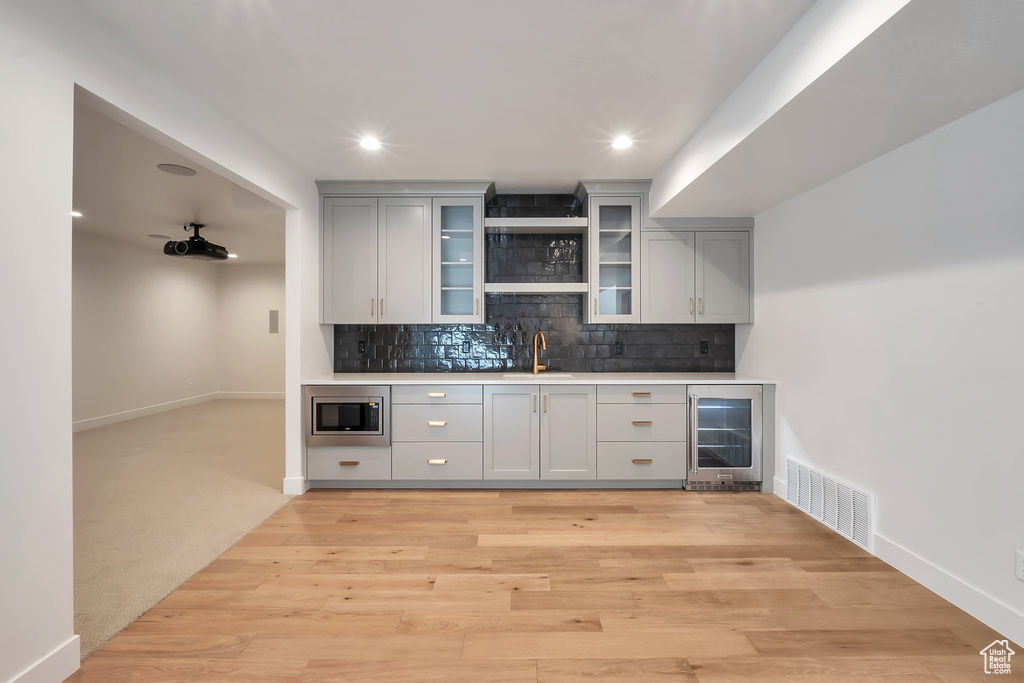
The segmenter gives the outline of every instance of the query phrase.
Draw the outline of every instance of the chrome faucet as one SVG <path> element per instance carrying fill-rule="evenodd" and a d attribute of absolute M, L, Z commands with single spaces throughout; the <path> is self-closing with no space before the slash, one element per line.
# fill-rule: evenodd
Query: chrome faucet
<path fill-rule="evenodd" d="M 534 336 L 534 340 L 533 345 L 534 349 L 533 356 L 533 374 L 538 374 L 539 372 L 547 369 L 546 365 L 538 364 L 538 338 L 539 338 L 542 349 L 546 351 L 546 339 L 544 333 L 541 331 L 537 331 Z"/>

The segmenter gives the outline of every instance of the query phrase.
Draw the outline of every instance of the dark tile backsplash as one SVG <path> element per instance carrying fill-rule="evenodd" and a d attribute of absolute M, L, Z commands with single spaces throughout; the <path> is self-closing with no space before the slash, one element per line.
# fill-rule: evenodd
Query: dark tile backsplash
<path fill-rule="evenodd" d="M 583 295 L 499 295 L 486 297 L 486 325 L 334 325 L 335 372 L 431 372 L 526 371 L 532 369 L 534 332 L 541 329 L 547 336 L 548 351 L 541 351 L 541 361 L 551 370 L 574 372 L 702 372 L 735 370 L 735 325 L 582 324 Z M 583 282 L 582 237 L 574 235 L 487 235 L 486 280 L 492 282 Z M 574 195 L 497 195 L 488 205 L 488 215 L 504 217 L 542 217 L 580 215 Z M 701 341 L 708 344 L 708 354 L 700 354 Z M 617 344 L 621 344 L 621 355 L 615 354 Z M 360 342 L 366 347 L 360 354 Z"/>

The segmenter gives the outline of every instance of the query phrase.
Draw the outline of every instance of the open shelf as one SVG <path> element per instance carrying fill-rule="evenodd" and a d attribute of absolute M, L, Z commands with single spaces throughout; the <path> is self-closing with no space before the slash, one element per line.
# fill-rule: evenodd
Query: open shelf
<path fill-rule="evenodd" d="M 484 288 L 485 293 L 524 294 L 572 294 L 588 292 L 588 283 L 545 283 L 523 282 L 516 282 L 512 283 L 485 283 Z"/>
<path fill-rule="evenodd" d="M 588 225 L 588 217 L 560 218 L 495 218 L 484 218 L 484 226 L 487 233 L 496 234 L 581 234 L 586 232 Z"/>

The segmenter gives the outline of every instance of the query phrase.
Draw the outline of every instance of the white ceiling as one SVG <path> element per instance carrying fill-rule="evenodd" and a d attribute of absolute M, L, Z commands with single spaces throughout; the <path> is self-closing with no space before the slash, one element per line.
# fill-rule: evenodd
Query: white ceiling
<path fill-rule="evenodd" d="M 312 179 L 495 179 L 500 191 L 570 191 L 579 178 L 651 178 L 813 4 L 813 0 L 436 0 L 431 2 L 294 0 L 290 1 L 168 2 L 161 0 L 82 0 L 82 5 L 163 70 L 186 81 L 252 133 L 288 157 Z M 379 137 L 385 148 L 372 154 L 356 144 L 364 134 Z M 611 150 L 610 141 L 622 133 L 633 137 L 637 144 L 623 152 Z"/>
<path fill-rule="evenodd" d="M 147 137 L 81 103 L 75 104 L 73 207 L 84 215 L 73 220 L 74 229 L 161 251 L 165 242 L 147 237 L 152 232 L 183 239 L 188 235 L 181 226 L 192 221 L 207 224 L 202 236 L 240 256 L 228 263 L 284 263 L 284 212 L 279 207 L 226 179 L 188 160 Z M 170 175 L 155 168 L 158 163 L 174 163 L 196 169 L 197 175 L 189 177 Z"/>

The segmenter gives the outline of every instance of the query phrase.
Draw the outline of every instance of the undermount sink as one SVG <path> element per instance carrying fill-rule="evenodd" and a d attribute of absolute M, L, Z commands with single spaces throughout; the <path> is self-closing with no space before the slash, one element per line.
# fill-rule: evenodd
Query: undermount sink
<path fill-rule="evenodd" d="M 543 371 L 535 375 L 529 372 L 519 373 L 505 373 L 501 376 L 505 379 L 516 380 L 543 379 L 547 380 L 572 379 L 575 377 L 570 373 L 560 372 L 547 372 Z"/>

